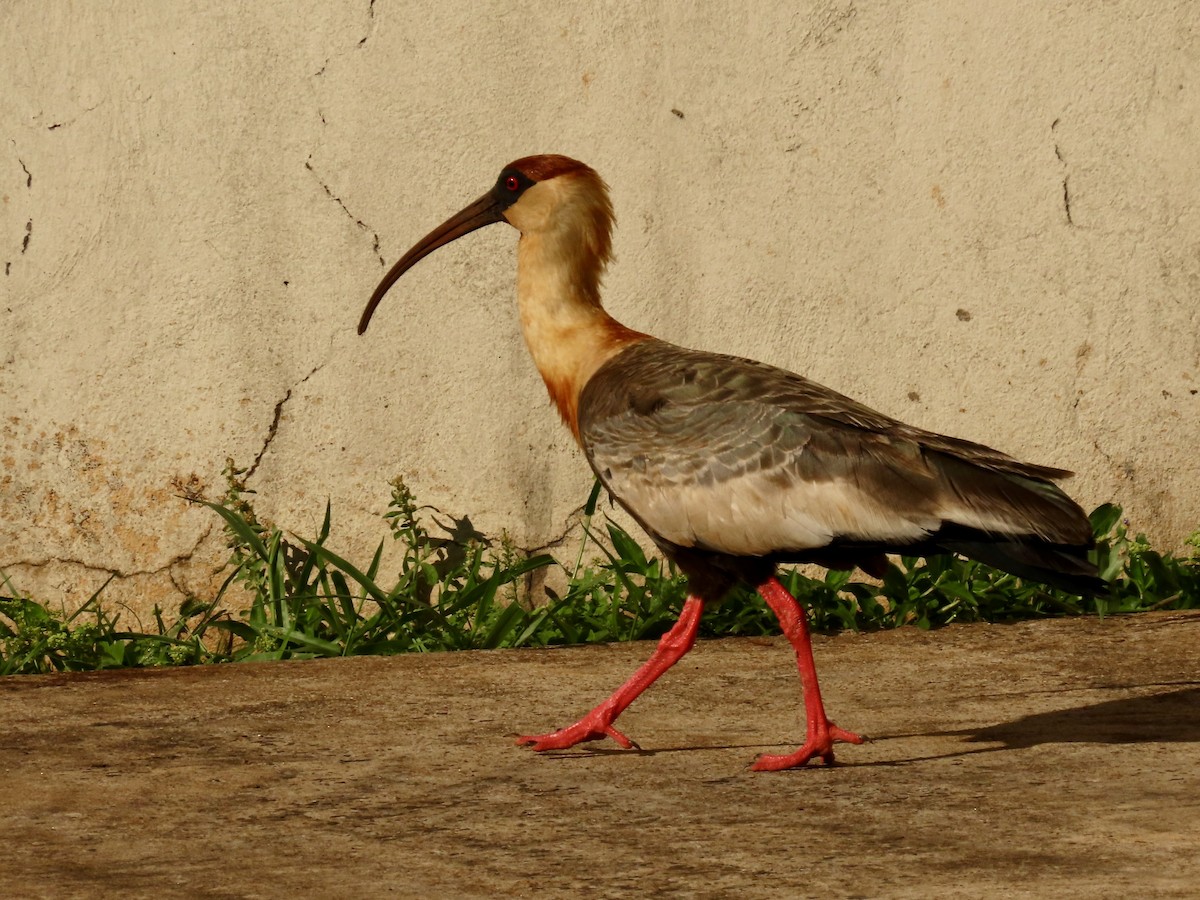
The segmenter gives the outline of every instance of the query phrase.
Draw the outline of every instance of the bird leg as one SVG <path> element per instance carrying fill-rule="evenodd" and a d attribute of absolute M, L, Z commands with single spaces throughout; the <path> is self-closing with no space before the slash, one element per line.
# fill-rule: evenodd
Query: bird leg
<path fill-rule="evenodd" d="M 577 722 L 560 730 L 546 734 L 522 736 L 517 739 L 517 745 L 529 745 L 534 751 L 557 750 L 568 748 L 582 742 L 610 737 L 625 749 L 637 748 L 637 744 L 611 725 L 618 716 L 647 688 L 691 649 L 695 642 L 704 604 L 701 598 L 692 594 L 686 601 L 678 621 L 660 640 L 655 652 L 633 675 L 606 700 L 594 708 Z"/>
<path fill-rule="evenodd" d="M 758 587 L 758 591 L 779 620 L 784 634 L 794 648 L 803 690 L 807 721 L 806 743 L 794 753 L 785 755 L 760 755 L 750 768 L 757 771 L 773 771 L 803 766 L 818 755 L 828 765 L 834 762 L 833 742 L 863 743 L 863 737 L 836 727 L 827 717 L 822 702 L 811 646 L 809 631 L 804 610 L 798 602 L 773 575 Z"/>

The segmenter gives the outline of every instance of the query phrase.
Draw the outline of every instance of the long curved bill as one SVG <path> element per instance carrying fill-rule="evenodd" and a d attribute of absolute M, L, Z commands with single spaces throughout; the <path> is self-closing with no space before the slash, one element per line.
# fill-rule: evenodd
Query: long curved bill
<path fill-rule="evenodd" d="M 388 272 L 375 289 L 361 317 L 357 331 L 360 336 L 365 332 L 376 308 L 393 284 L 415 264 L 441 246 L 482 227 L 502 221 L 504 206 L 498 202 L 494 192 L 490 191 L 432 231 L 408 251 Z"/>

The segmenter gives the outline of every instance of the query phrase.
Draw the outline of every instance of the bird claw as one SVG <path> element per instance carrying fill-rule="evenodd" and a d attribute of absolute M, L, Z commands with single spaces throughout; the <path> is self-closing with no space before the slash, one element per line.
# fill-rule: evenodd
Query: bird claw
<path fill-rule="evenodd" d="M 585 742 L 597 740 L 609 737 L 624 749 L 641 749 L 639 745 L 601 717 L 592 713 L 575 723 L 557 731 L 540 735 L 526 735 L 518 737 L 515 743 L 519 746 L 528 746 L 535 752 L 566 749 Z"/>
<path fill-rule="evenodd" d="M 804 766 L 815 758 L 820 758 L 825 765 L 832 765 L 835 759 L 833 745 L 836 741 L 857 744 L 865 743 L 865 737 L 849 732 L 829 723 L 826 729 L 808 737 L 804 745 L 792 754 L 778 755 L 763 754 L 758 757 L 750 767 L 750 771 L 777 771 Z"/>

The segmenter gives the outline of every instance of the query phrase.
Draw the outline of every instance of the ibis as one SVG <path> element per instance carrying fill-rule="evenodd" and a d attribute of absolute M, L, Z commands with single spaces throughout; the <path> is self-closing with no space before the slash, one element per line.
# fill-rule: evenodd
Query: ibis
<path fill-rule="evenodd" d="M 812 654 L 806 612 L 775 575 L 781 563 L 808 563 L 881 575 L 887 568 L 886 554 L 961 554 L 1021 577 L 1090 594 L 1105 587 L 1087 553 L 1094 543 L 1087 516 L 1055 483 L 1072 473 L 1062 469 L 1027 463 L 982 445 L 906 425 L 800 375 L 752 360 L 676 346 L 625 326 L 608 314 L 601 302 L 601 278 L 610 259 L 614 216 L 606 184 L 591 167 L 563 155 L 534 155 L 505 165 L 492 189 L 424 237 L 390 269 L 372 294 L 357 328 L 362 335 L 385 294 L 406 271 L 436 249 L 482 227 L 504 221 L 517 229 L 517 302 L 523 338 L 553 402 L 603 486 L 686 576 L 689 594 L 679 618 L 644 664 L 608 698 L 566 728 L 518 739 L 536 751 L 556 750 L 607 737 L 626 749 L 637 745 L 614 725 L 618 717 L 643 691 L 693 647 L 705 605 L 719 603 L 738 582 L 753 586 L 776 616 L 797 660 L 806 714 L 806 740 L 794 753 L 758 756 L 751 768 L 773 771 L 833 760 L 835 742 L 861 743 L 865 738 L 836 726 L 825 713 Z"/>

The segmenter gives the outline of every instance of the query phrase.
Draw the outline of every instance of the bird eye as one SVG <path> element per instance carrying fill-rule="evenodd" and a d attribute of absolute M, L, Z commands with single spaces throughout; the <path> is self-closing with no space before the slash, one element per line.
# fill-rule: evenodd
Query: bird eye
<path fill-rule="evenodd" d="M 504 185 L 507 190 L 511 192 L 517 191 L 520 186 L 519 180 L 515 175 L 510 175 L 505 178 Z"/>

